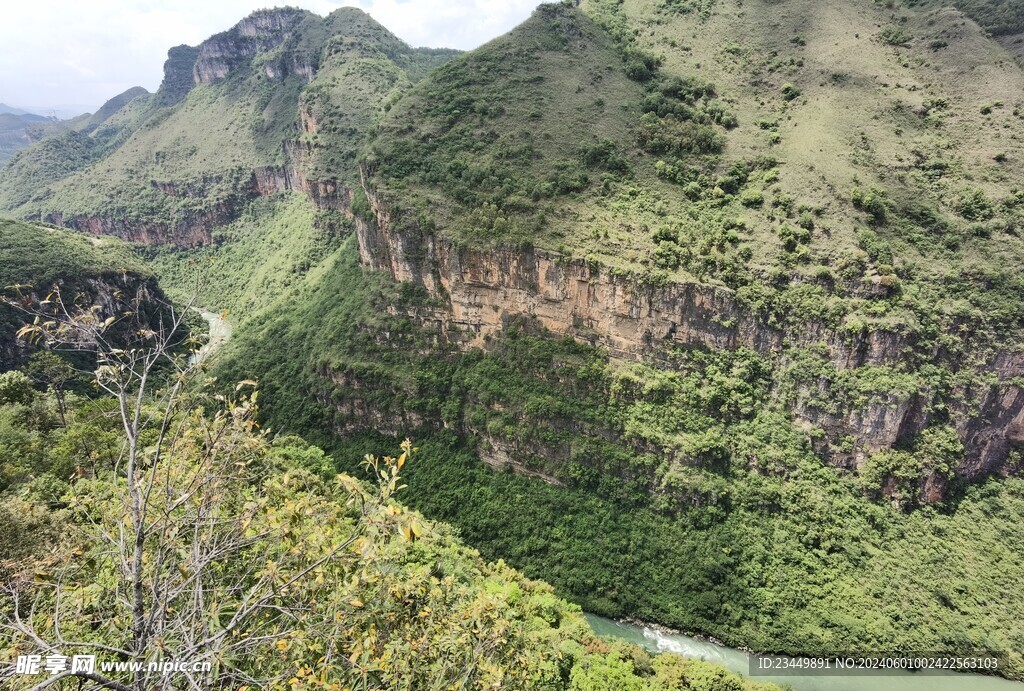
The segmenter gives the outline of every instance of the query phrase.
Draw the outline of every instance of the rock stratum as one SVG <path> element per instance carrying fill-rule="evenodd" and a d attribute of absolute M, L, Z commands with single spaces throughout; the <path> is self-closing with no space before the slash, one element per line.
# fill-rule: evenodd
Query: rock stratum
<path fill-rule="evenodd" d="M 414 314 L 421 323 L 434 322 L 462 348 L 483 348 L 517 318 L 528 317 L 552 333 L 604 347 L 615 359 L 658 360 L 672 347 L 697 347 L 710 350 L 746 348 L 784 363 L 786 350 L 827 343 L 829 360 L 836 369 L 895 366 L 906 361 L 913 346 L 902 332 L 873 330 L 854 334 L 833 330 L 819 322 L 798 322 L 783 328 L 768 325 L 765 318 L 741 303 L 730 289 L 695 283 L 652 285 L 632 276 L 622 276 L 580 260 L 534 248 L 464 249 L 442 235 L 428 233 L 412 224 L 397 232 L 389 207 L 372 188 L 363 187 L 373 215 L 355 220 L 362 264 L 390 275 L 394 280 L 421 285 L 440 307 Z M 1024 441 L 1024 391 L 1020 383 L 1024 368 L 1024 353 L 1001 351 L 974 371 L 991 382 L 979 390 L 969 383 L 952 389 L 950 411 L 966 452 L 955 473 L 968 481 L 1012 471 L 1008 464 L 1011 446 Z M 811 396 L 797 395 L 789 408 L 796 423 L 826 431 L 816 449 L 834 465 L 856 471 L 872 452 L 889 449 L 915 438 L 932 423 L 936 392 L 925 389 L 906 393 L 882 395 L 857 408 L 831 410 L 815 405 Z M 933 477 L 922 490 L 929 501 L 943 497 L 942 482 Z M 828 398 L 827 379 L 807 383 L 802 395 L 816 388 Z M 840 439 L 851 436 L 858 441 L 854 450 L 838 451 Z M 932 351 L 929 356 L 938 360 L 942 353 Z M 536 447 L 530 454 L 545 454 Z"/>

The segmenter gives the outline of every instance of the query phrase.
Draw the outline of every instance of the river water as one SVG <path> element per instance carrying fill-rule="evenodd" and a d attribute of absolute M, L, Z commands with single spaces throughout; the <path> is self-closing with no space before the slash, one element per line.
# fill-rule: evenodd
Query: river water
<path fill-rule="evenodd" d="M 194 363 L 201 362 L 211 355 L 214 351 L 225 343 L 231 338 L 232 332 L 232 326 L 220 314 L 201 309 L 196 309 L 199 313 L 209 325 L 209 341 L 191 358 Z"/>
<path fill-rule="evenodd" d="M 789 685 L 797 691 L 1024 691 L 1024 684 L 990 676 L 971 674 L 941 673 L 936 672 L 925 675 L 911 672 L 889 673 L 883 676 L 852 675 L 838 676 L 759 676 L 750 674 L 748 654 L 738 650 L 681 635 L 661 633 L 653 628 L 619 622 L 587 613 L 586 618 L 596 633 L 602 636 L 623 639 L 656 653 L 670 652 L 719 664 L 731 670 L 756 679 Z"/>

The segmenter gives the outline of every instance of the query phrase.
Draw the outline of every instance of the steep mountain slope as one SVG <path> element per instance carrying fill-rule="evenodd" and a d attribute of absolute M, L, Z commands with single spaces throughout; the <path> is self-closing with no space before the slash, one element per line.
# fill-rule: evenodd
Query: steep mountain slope
<path fill-rule="evenodd" d="M 28 203 L 32 198 L 44 198 L 50 185 L 69 176 L 91 164 L 122 143 L 138 127 L 140 116 L 145 110 L 149 95 L 142 87 L 134 87 L 111 99 L 94 114 L 85 114 L 74 119 L 34 128 L 27 134 L 36 144 L 15 156 L 0 173 L 0 208 L 13 209 Z"/>
<path fill-rule="evenodd" d="M 515 316 L 532 316 L 553 331 L 592 339 L 627 357 L 658 354 L 665 346 L 746 347 L 774 360 L 776 391 L 800 423 L 816 431 L 815 449 L 839 466 L 862 468 L 890 446 L 912 446 L 927 430 L 951 425 L 966 448 L 955 474 L 969 479 L 1003 471 L 1024 428 L 1024 392 L 1018 387 L 1020 332 L 1021 203 L 1011 162 L 1020 158 L 1024 123 L 1004 106 L 1024 85 L 1024 72 L 975 27 L 951 34 L 949 12 L 795 2 L 737 8 L 724 2 L 693 13 L 688 5 L 594 2 L 588 7 L 594 21 L 565 6 L 547 6 L 524 28 L 442 69 L 385 118 L 366 167 L 369 210 L 358 232 L 365 263 L 420 284 L 442 304 L 435 317 L 467 331 L 466 343 L 477 346 Z M 923 467 L 921 490 L 925 502 L 940 496 L 949 470 Z M 958 40 L 949 51 L 919 46 L 907 32 Z M 599 80 L 583 71 L 555 67 L 560 58 L 606 67 Z M 603 118 L 593 115 L 605 87 L 617 106 Z M 609 30 L 603 46 L 591 36 L 595 21 Z M 603 140 L 577 136 L 588 120 Z M 749 37 L 743 46 L 727 39 L 736 32 Z M 797 32 L 820 25 L 809 39 Z"/>
<path fill-rule="evenodd" d="M 324 18 L 296 9 L 260 11 L 194 49 L 179 47 L 169 52 L 163 87 L 152 99 L 137 107 L 135 100 L 117 111 L 126 136 L 111 140 L 103 129 L 84 128 L 61 142 L 45 140 L 24 154 L 0 180 L 0 206 L 6 213 L 147 243 L 208 244 L 211 230 L 234 219 L 250 199 L 290 189 L 305 190 L 326 207 L 338 204 L 338 181 L 353 179 L 356 143 L 346 142 L 350 130 L 364 131 L 385 100 L 410 85 L 410 78 L 451 57 L 454 51 L 412 50 L 359 10 L 344 8 Z M 332 129 L 320 133 L 317 116 L 332 109 L 340 111 Z M 26 185 L 34 169 L 56 181 L 48 185 Z M 331 144 L 331 171 L 319 164 L 326 143 Z M 47 161 L 69 158 L 76 162 L 58 171 Z M 307 173 L 324 177 L 310 180 Z"/>
<path fill-rule="evenodd" d="M 144 251 L 174 295 L 187 296 L 201 277 L 204 306 L 227 309 L 239 328 L 216 368 L 221 382 L 257 377 L 266 396 L 265 423 L 276 432 L 300 432 L 347 460 L 385 434 L 421 439 L 425 462 L 409 473 L 410 503 L 454 525 L 489 557 L 503 557 L 598 612 L 638 616 L 765 650 L 820 653 L 855 649 L 1005 652 L 1008 675 L 1024 675 L 1020 465 L 1024 430 L 1019 173 L 1021 67 L 970 18 L 939 4 L 744 0 L 592 0 L 543 6 L 517 30 L 425 74 L 452 55 L 409 50 L 356 10 L 341 10 L 324 20 L 296 11 L 260 12 L 196 49 L 172 49 L 164 85 L 131 137 L 111 154 L 21 202 L 15 211 L 155 244 Z"/>
<path fill-rule="evenodd" d="M 887 28 L 953 32 L 940 12 L 852 3 L 837 7 L 793 0 L 785 3 L 622 3 L 544 6 L 520 29 L 435 71 L 390 109 L 371 145 L 352 204 L 356 233 L 282 302 L 248 322 L 221 364 L 226 377 L 259 376 L 271 397 L 267 421 L 277 429 L 306 431 L 328 446 L 367 429 L 401 435 L 414 428 L 435 462 L 409 480 L 416 505 L 459 526 L 475 545 L 554 581 L 595 611 L 638 615 L 757 647 L 794 651 L 858 647 L 1020 650 L 1019 611 L 975 603 L 1015 602 L 1021 567 L 1010 528 L 1019 517 L 1019 481 L 985 480 L 1019 472 L 1021 419 L 1018 205 L 1010 162 L 1019 155 L 1018 122 L 996 104 L 1021 70 L 974 25 L 955 15 L 962 40 L 979 51 L 970 84 L 941 56 Z M 398 279 L 397 287 L 359 272 L 355 244 L 362 263 Z M 988 514 L 983 549 L 968 536 Z M 935 571 L 926 555 L 938 549 L 949 555 Z M 477 459 L 529 478 L 489 473 Z M 1020 659 L 1011 651 L 1010 674 L 1020 674 Z"/>
<path fill-rule="evenodd" d="M 953 0 L 950 4 L 972 19 L 1008 50 L 1019 58 L 1024 60 L 1024 7 L 1012 0 Z M 932 7 L 941 7 L 947 3 L 935 2 L 935 0 L 909 0 L 908 6 L 926 5 L 930 2 Z"/>

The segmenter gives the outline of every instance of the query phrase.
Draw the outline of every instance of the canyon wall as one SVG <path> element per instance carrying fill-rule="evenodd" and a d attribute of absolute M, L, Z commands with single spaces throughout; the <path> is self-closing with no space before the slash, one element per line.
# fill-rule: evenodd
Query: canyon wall
<path fill-rule="evenodd" d="M 420 284 L 440 307 L 417 315 L 421 320 L 434 322 L 461 347 L 486 347 L 490 337 L 499 334 L 513 319 L 529 316 L 551 332 L 605 347 L 613 358 L 658 360 L 671 346 L 697 346 L 716 350 L 748 348 L 784 367 L 787 348 L 827 344 L 830 363 L 838 370 L 869 366 L 900 366 L 915 344 L 906 334 L 881 330 L 841 334 L 813 320 L 785 329 L 769 326 L 765 318 L 741 303 L 730 289 L 696 283 L 645 284 L 633 276 L 619 275 L 588 262 L 529 247 L 460 248 L 442 234 L 423 232 L 413 220 L 395 218 L 392 209 L 364 180 L 372 217 L 356 219 L 361 263 L 401 281 Z M 840 407 L 820 405 L 831 396 L 824 379 L 787 401 L 795 422 L 809 429 L 820 428 L 826 435 L 813 441 L 817 452 L 837 466 L 855 470 L 871 453 L 909 442 L 936 419 L 934 391 L 926 390 L 904 394 L 880 392 L 863 405 Z M 1000 353 L 982 368 L 993 382 L 980 390 L 967 385 L 955 386 L 948 397 L 949 420 L 967 449 L 957 473 L 968 480 L 1006 471 L 1011 444 L 1024 441 L 1024 392 L 1019 384 L 1024 367 L 1024 354 Z M 942 492 L 942 478 L 931 478 L 927 484 L 932 500 Z M 842 443 L 847 436 L 856 440 L 852 450 Z"/>

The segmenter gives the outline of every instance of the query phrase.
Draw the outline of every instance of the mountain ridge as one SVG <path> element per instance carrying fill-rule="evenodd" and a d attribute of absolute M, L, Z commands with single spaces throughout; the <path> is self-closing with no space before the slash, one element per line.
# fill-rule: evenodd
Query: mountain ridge
<path fill-rule="evenodd" d="M 334 176 L 353 170 L 357 142 L 348 143 L 347 165 L 329 172 L 314 167 L 322 148 L 317 145 L 316 117 L 317 107 L 339 107 L 333 99 L 340 95 L 333 85 L 365 91 L 342 108 L 363 127 L 393 90 L 409 85 L 405 68 L 423 71 L 416 65 L 446 60 L 457 52 L 411 49 L 358 9 L 344 7 L 325 18 L 295 9 L 260 11 L 193 49 L 181 46 L 170 49 L 162 85 L 154 96 L 125 117 L 116 139 L 100 140 L 94 132 L 47 140 L 20 157 L 0 177 L 0 200 L 7 213 L 139 242 L 174 242 L 190 246 L 210 242 L 210 229 L 231 222 L 250 199 L 290 189 L 302 189 L 327 206 L 337 205 L 338 186 Z M 363 73 L 348 73 L 338 81 L 329 70 L 314 84 L 322 50 L 336 50 L 326 44 L 344 34 L 356 42 L 348 50 L 366 53 Z M 194 109 L 223 123 L 200 137 L 190 118 Z M 16 168 L 40 167 L 57 181 L 40 190 L 39 178 Z M 321 97 L 320 105 L 298 102 L 305 85 Z M 326 180 L 307 180 L 307 160 L 312 172 L 325 174 Z M 109 103 L 120 118 L 129 104 Z M 77 164 L 45 163 L 57 157 Z M 301 119 L 303 136 L 298 136 L 296 121 Z M 344 145 L 335 141 L 335 156 Z M 37 184 L 24 188 L 29 177 Z M 92 183 L 101 179 L 104 190 Z"/>

